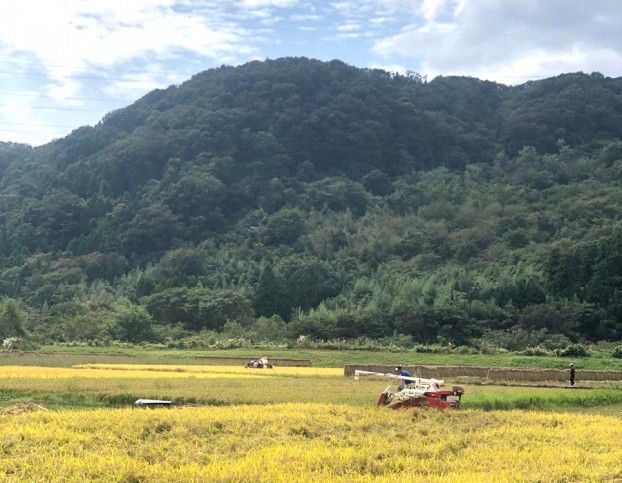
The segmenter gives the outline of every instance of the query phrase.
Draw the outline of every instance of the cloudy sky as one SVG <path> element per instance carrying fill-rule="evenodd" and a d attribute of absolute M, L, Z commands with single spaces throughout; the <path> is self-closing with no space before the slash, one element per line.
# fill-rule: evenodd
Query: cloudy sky
<path fill-rule="evenodd" d="M 324 60 L 338 59 L 357 67 L 373 67 L 395 72 L 415 71 L 431 79 L 438 75 L 467 75 L 512 85 L 569 72 L 600 72 L 609 77 L 622 77 L 622 7 L 617 0 L 218 0 L 23 0 L 3 2 L 0 24 L 0 140 L 39 145 L 64 136 L 79 126 L 96 124 L 109 111 L 126 106 L 153 89 L 181 83 L 200 71 L 223 65 L 238 65 L 252 60 L 290 56 L 302 56 Z"/>

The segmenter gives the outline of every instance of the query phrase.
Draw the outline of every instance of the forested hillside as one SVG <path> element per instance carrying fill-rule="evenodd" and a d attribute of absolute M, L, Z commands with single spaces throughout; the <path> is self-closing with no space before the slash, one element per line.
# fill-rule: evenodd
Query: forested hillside
<path fill-rule="evenodd" d="M 151 92 L 128 107 L 109 113 L 97 126 L 79 128 L 66 137 L 38 148 L 0 142 L 0 335 L 44 342 L 84 340 L 172 341 L 203 330 L 256 340 L 367 338 L 476 346 L 491 345 L 514 350 L 532 346 L 562 347 L 573 341 L 622 340 L 622 79 L 576 73 L 510 87 L 466 77 L 439 77 L 429 82 L 416 75 L 405 76 L 302 58 L 287 58 L 207 70 L 181 85 Z"/>

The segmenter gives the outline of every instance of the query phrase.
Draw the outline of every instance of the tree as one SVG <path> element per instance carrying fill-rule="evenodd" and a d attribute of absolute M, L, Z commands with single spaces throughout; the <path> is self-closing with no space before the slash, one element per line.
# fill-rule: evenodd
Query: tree
<path fill-rule="evenodd" d="M 294 308 L 299 308 L 305 311 L 318 306 L 324 299 L 335 296 L 341 291 L 342 287 L 332 267 L 327 263 L 313 257 L 303 259 L 291 258 L 284 261 L 280 268 L 284 283 L 288 313 Z"/>
<path fill-rule="evenodd" d="M 266 226 L 266 230 L 268 242 L 272 244 L 290 244 L 296 241 L 304 231 L 305 224 L 303 215 L 299 210 L 286 208 L 279 211 L 270 216 Z"/>
<path fill-rule="evenodd" d="M 22 337 L 25 335 L 25 331 L 23 327 L 25 317 L 22 311 L 18 307 L 16 301 L 13 299 L 7 298 L 0 304 L 0 338 L 5 339 L 15 337 Z"/>
<path fill-rule="evenodd" d="M 576 73 L 510 87 L 466 77 L 442 77 L 423 83 L 419 77 L 302 58 L 289 58 L 207 70 L 181 85 L 152 92 L 126 108 L 110 113 L 97 126 L 78 129 L 67 137 L 37 148 L 0 143 L 0 294 L 11 298 L 28 316 L 25 329 L 52 340 L 93 339 L 115 305 L 93 303 L 94 285 L 109 296 L 145 305 L 164 332 L 179 324 L 187 331 L 233 329 L 254 333 L 253 308 L 260 317 L 279 316 L 288 323 L 298 307 L 306 317 L 293 316 L 303 333 L 324 337 L 390 337 L 395 331 L 422 341 L 467 341 L 488 331 L 508 331 L 513 325 L 531 334 L 591 340 L 622 338 L 622 189 L 622 79 Z M 465 293 L 451 302 L 437 303 L 440 294 Z M 255 332 L 279 332 L 278 324 Z M 468 275 L 454 276 L 456 264 Z"/>
<path fill-rule="evenodd" d="M 393 192 L 394 188 L 389 176 L 385 173 L 375 168 L 362 178 L 362 183 L 365 188 L 374 195 L 381 196 L 385 196 Z"/>
<path fill-rule="evenodd" d="M 258 317 L 252 326 L 252 332 L 259 341 L 271 342 L 283 340 L 286 336 L 287 326 L 283 319 L 279 315 L 274 315 L 269 318 L 265 317 Z"/>
<path fill-rule="evenodd" d="M 163 250 L 169 248 L 176 237 L 182 239 L 186 237 L 185 229 L 181 223 L 179 217 L 173 214 L 167 205 L 160 203 L 155 203 L 138 211 L 127 229 L 120 233 L 120 238 L 121 244 L 128 254 L 146 254 L 153 251 Z"/>
<path fill-rule="evenodd" d="M 254 302 L 255 313 L 259 316 L 270 317 L 276 314 L 281 315 L 283 310 L 283 303 L 284 293 L 280 283 L 277 279 L 274 273 L 271 265 L 266 265 L 263 269 L 260 275 L 256 286 Z"/>
<path fill-rule="evenodd" d="M 128 301 L 124 301 L 116 306 L 113 316 L 105 330 L 106 335 L 113 339 L 133 343 L 148 342 L 154 340 L 153 319 L 145 307 L 141 305 L 132 304 Z"/>
<path fill-rule="evenodd" d="M 142 299 L 157 322 L 164 325 L 171 325 L 180 322 L 186 330 L 199 331 L 204 329 L 220 331 L 227 321 L 235 321 L 248 329 L 254 318 L 254 313 L 252 305 L 248 299 L 240 294 L 228 289 L 214 290 L 198 286 L 192 288 L 176 287 L 163 290 Z"/>
<path fill-rule="evenodd" d="M 365 212 L 367 208 L 368 196 L 364 188 L 361 184 L 348 179 L 344 177 L 327 177 L 309 185 L 307 192 L 313 207 L 318 210 L 344 211 L 349 210 L 356 216 L 362 216 Z"/>

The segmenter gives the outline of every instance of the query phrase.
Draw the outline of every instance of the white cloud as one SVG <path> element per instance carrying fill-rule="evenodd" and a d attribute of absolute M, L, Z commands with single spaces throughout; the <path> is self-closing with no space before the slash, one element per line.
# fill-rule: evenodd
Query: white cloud
<path fill-rule="evenodd" d="M 41 2 L 34 0 L 20 0 L 4 10 L 0 22 L 0 42 L 5 53 L 29 53 L 42 63 L 53 80 L 48 90 L 63 89 L 64 95 L 79 92 L 81 84 L 70 78 L 86 71 L 91 71 L 94 67 L 122 65 L 126 63 L 157 57 L 161 61 L 174 59 L 187 52 L 219 61 L 223 58 L 235 58 L 236 54 L 250 55 L 258 51 L 244 43 L 245 30 L 227 21 L 223 11 L 214 10 L 214 16 L 208 19 L 172 10 L 173 0 L 141 0 L 123 1 L 119 0 L 70 2 Z"/>
<path fill-rule="evenodd" d="M 489 0 L 424 0 L 420 5 L 421 19 L 403 27 L 399 32 L 378 40 L 373 47 L 374 53 L 382 58 L 392 58 L 397 54 L 405 58 L 417 59 L 426 74 L 457 74 L 482 76 L 508 83 L 521 82 L 531 77 L 547 77 L 562 72 L 595 69 L 594 55 L 603 49 L 603 44 L 610 43 L 609 51 L 620 52 L 622 48 L 622 37 L 619 33 L 622 27 L 621 10 L 615 2 L 596 0 L 588 3 L 581 0 L 552 0 L 545 2 L 537 0 L 524 0 L 508 2 Z M 601 53 L 597 57 L 620 57 Z"/>
<path fill-rule="evenodd" d="M 35 126 L 54 116 L 77 119 L 79 113 L 66 111 L 68 107 L 84 106 L 80 124 L 95 123 L 108 111 L 122 106 L 118 103 L 99 104 L 97 108 L 87 109 L 88 99 L 112 93 L 121 98 L 139 97 L 154 88 L 180 82 L 208 66 L 239 62 L 260 55 L 261 30 L 253 32 L 239 24 L 239 19 L 251 14 L 255 17 L 268 17 L 268 8 L 296 4 L 294 0 L 203 3 L 199 10 L 195 9 L 196 2 L 184 0 L 92 0 L 53 2 L 43 2 L 36 0 L 22 0 L 6 4 L 0 17 L 0 65 L 14 74 L 2 87 L 15 93 L 27 85 L 37 85 L 36 89 L 47 97 L 22 104 L 16 116 L 16 107 L 6 107 L 5 97 L 0 96 L 0 140 L 21 140 L 27 133 L 10 134 L 10 122 Z M 37 143 L 40 137 L 33 126 L 33 143 Z M 241 6 L 254 7 L 252 11 L 240 11 Z M 149 65 L 160 65 L 161 69 L 145 68 Z M 48 107 L 46 111 L 37 108 L 43 104 Z"/>
<path fill-rule="evenodd" d="M 362 29 L 360 24 L 349 23 L 351 24 L 349 24 L 341 25 L 337 27 L 337 30 L 343 32 L 349 32 Z"/>
<path fill-rule="evenodd" d="M 22 0 L 5 9 L 0 20 L 0 42 L 5 49 L 10 49 L 14 52 L 29 52 L 45 63 L 72 66 L 76 72 L 94 65 L 107 66 L 150 54 L 168 58 L 176 56 L 179 49 L 217 59 L 221 55 L 230 55 L 240 49 L 246 54 L 250 50 L 245 41 L 246 31 L 230 19 L 232 15 L 221 6 L 210 9 L 208 17 L 174 9 L 174 0 L 106 0 L 84 0 L 78 3 L 70 2 L 41 2 L 37 0 Z M 250 14 L 256 17 L 268 16 L 269 12 L 258 7 L 296 3 L 291 1 L 269 1 L 247 0 L 242 4 L 255 7 Z"/>
<path fill-rule="evenodd" d="M 431 22 L 434 21 L 439 13 L 446 9 L 446 0 L 423 0 L 420 7 L 420 11 L 424 20 L 427 22 Z"/>
<path fill-rule="evenodd" d="M 288 56 L 337 59 L 362 67 L 376 66 L 392 72 L 416 71 L 431 78 L 436 75 L 469 75 L 496 80 L 509 84 L 571 71 L 599 71 L 608 76 L 622 76 L 622 11 L 615 0 L 337 0 L 73 0 L 57 1 L 21 0 L 5 3 L 0 20 L 0 95 L 0 140 L 25 140 L 29 124 L 34 132 L 45 126 L 94 124 L 108 111 L 122 107 L 152 89 L 180 83 L 199 71 L 224 64 L 236 65 L 250 60 Z M 45 136 L 37 133 L 30 142 L 37 143 Z"/>
<path fill-rule="evenodd" d="M 316 21 L 321 20 L 324 18 L 322 15 L 312 14 L 295 14 L 290 16 L 290 20 L 293 21 Z"/>
<path fill-rule="evenodd" d="M 242 8 L 259 8 L 274 7 L 283 8 L 292 7 L 298 3 L 298 0 L 242 0 L 241 5 Z"/>

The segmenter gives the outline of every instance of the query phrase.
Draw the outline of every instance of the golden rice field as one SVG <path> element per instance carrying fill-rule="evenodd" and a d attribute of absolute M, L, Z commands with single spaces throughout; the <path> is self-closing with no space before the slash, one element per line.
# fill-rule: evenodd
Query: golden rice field
<path fill-rule="evenodd" d="M 343 369 L 302 367 L 278 367 L 274 369 L 248 369 L 234 366 L 89 364 L 72 367 L 0 366 L 0 401 L 29 398 L 45 405 L 57 406 L 96 407 L 116 405 L 125 406 L 140 398 L 173 400 L 180 404 L 199 404 L 214 405 L 287 403 L 296 402 L 345 404 L 364 407 L 374 404 L 380 392 L 393 381 L 374 377 L 357 380 L 352 377 L 343 377 Z M 558 388 L 467 385 L 467 392 L 463 406 L 493 409 L 506 409 L 516 407 L 598 406 L 604 404 L 622 403 L 622 392 L 618 389 L 595 389 L 587 391 L 574 391 Z M 524 403 L 516 406 L 517 401 Z"/>
<path fill-rule="evenodd" d="M 241 378 L 254 378 L 288 376 L 316 377 L 321 376 L 343 376 L 343 369 L 331 368 L 296 367 L 279 367 L 272 369 L 250 369 L 234 366 L 165 365 L 146 365 L 84 364 L 66 368 L 25 366 L 0 366 L 0 378 L 22 377 L 37 378 L 90 377 L 103 378 L 134 378 L 138 377 L 151 378 L 171 377 L 220 378 L 224 377 Z M 100 370 L 96 374 L 94 370 Z"/>
<path fill-rule="evenodd" d="M 216 405 L 291 402 L 331 402 L 364 405 L 374 402 L 382 382 L 367 381 L 359 383 L 351 378 L 344 378 L 342 369 L 299 367 L 282 367 L 271 369 L 248 369 L 232 366 L 200 366 L 166 365 L 158 366 L 94 364 L 77 366 L 73 368 L 0 366 L 0 397 L 3 392 L 58 396 L 70 395 L 75 399 L 102 399 L 106 402 L 115 401 L 126 404 L 139 398 L 175 400 L 180 403 L 192 403 Z M 372 389 L 366 388 L 371 383 Z"/>
<path fill-rule="evenodd" d="M 69 368 L 0 366 L 0 395 L 75 396 L 132 401 L 139 398 L 168 399 L 184 403 L 169 409 L 136 409 L 129 403 L 120 408 L 83 405 L 39 412 L 0 415 L 0 481 L 231 482 L 356 482 L 360 481 L 397 482 L 415 480 L 465 482 L 556 481 L 597 482 L 622 481 L 622 418 L 614 415 L 549 411 L 487 411 L 468 409 L 468 399 L 549 397 L 553 400 L 593 393 L 559 389 L 468 386 L 463 411 L 393 410 L 375 408 L 377 393 L 387 385 L 385 380 L 344 378 L 342 369 L 284 367 L 271 370 L 256 370 L 227 366 L 156 366 L 93 364 Z"/>
<path fill-rule="evenodd" d="M 148 365 L 134 364 L 82 364 L 73 366 L 74 369 L 96 369 L 118 371 L 147 371 L 201 374 L 231 374 L 255 377 L 290 376 L 343 376 L 344 372 L 343 368 L 294 367 L 277 367 L 270 369 L 251 369 L 243 367 L 234 366 L 198 365 L 160 365 L 152 364 Z"/>
<path fill-rule="evenodd" d="M 459 482 L 562 481 L 590 482 L 619 481 L 622 477 L 622 420 L 610 417 L 515 411 L 504 412 L 460 411 L 391 411 L 334 404 L 278 404 L 222 407 L 155 409 L 109 409 L 42 412 L 0 417 L 0 480 L 7 481 L 229 482 L 376 481 L 397 482 L 422 480 Z"/>

